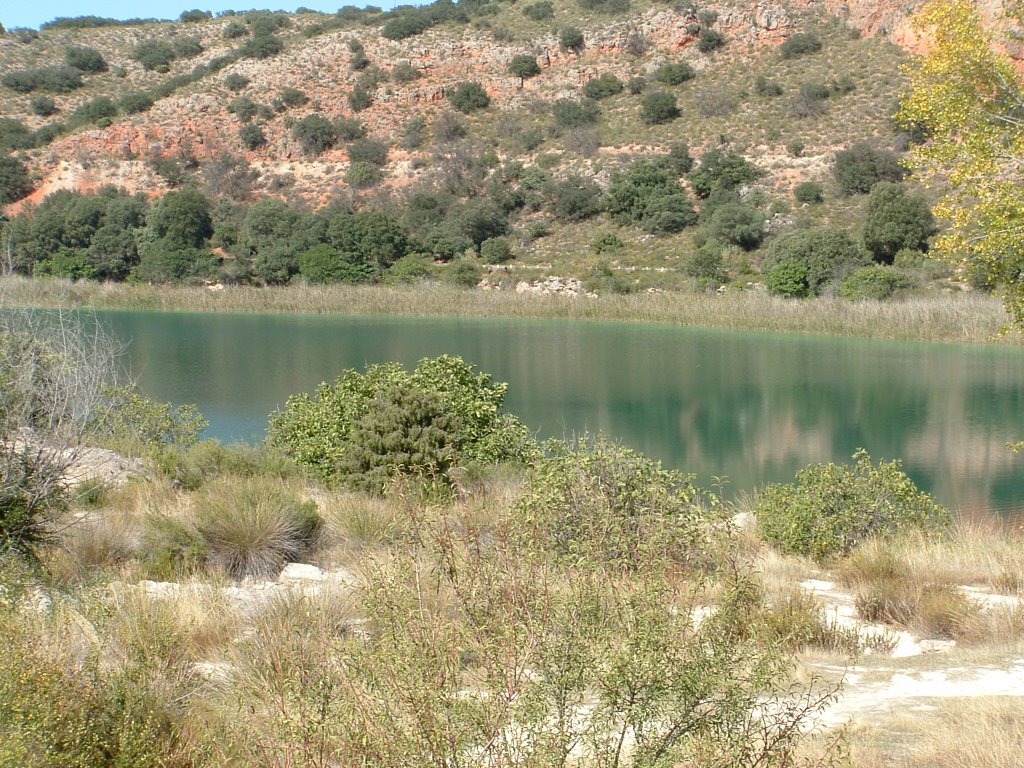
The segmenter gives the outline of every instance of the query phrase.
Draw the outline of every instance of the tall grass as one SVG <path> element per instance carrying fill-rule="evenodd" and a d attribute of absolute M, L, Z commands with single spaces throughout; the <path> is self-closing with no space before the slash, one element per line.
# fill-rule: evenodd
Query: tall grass
<path fill-rule="evenodd" d="M 290 286 L 275 288 L 228 286 L 216 291 L 201 287 L 169 287 L 0 278 L 0 307 L 82 307 L 138 311 L 277 312 L 364 315 L 494 317 L 586 321 L 639 322 L 726 329 L 888 339 L 952 342 L 990 342 L 1009 319 L 998 299 L 977 293 L 917 297 L 885 302 L 834 299 L 788 300 L 753 291 L 733 291 L 722 295 L 677 293 L 610 295 L 587 298 L 517 294 L 513 292 L 464 290 L 437 284 L 402 287 L 360 286 Z M 1020 334 L 1008 334 L 999 341 L 1006 344 L 1022 344 Z"/>

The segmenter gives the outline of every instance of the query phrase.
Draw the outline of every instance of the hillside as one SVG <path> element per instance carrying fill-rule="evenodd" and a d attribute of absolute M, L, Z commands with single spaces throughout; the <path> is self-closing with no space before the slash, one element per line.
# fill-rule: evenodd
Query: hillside
<path fill-rule="evenodd" d="M 172 189 L 197 186 L 213 210 L 211 248 L 220 265 L 259 258 L 257 242 L 245 240 L 244 207 L 265 197 L 285 201 L 294 211 L 382 210 L 399 222 L 410 245 L 373 265 L 377 273 L 411 252 L 447 262 L 471 245 L 486 262 L 584 278 L 597 290 L 679 286 L 696 277 L 704 287 L 756 275 L 772 237 L 796 228 L 835 224 L 859 242 L 867 197 L 838 187 L 832 170 L 836 152 L 864 142 L 884 153 L 905 151 L 908 139 L 890 119 L 905 81 L 900 68 L 909 59 L 902 45 L 915 45 L 904 9 L 882 3 L 717 4 L 706 8 L 645 2 L 543 1 L 445 4 L 385 13 L 344 8 L 335 15 L 254 13 L 82 28 L 73 20 L 51 24 L 37 34 L 18 29 L 0 38 L 0 138 L 31 176 L 8 213 L 28 212 L 58 189 L 90 193 L 109 185 L 153 199 Z M 671 200 L 639 213 L 608 187 L 645 157 L 670 172 L 660 183 Z M 81 86 L 45 83 L 83 49 L 97 53 L 103 64 L 80 74 Z M 712 176 L 702 190 L 693 179 L 709 153 L 713 159 L 750 163 L 732 179 Z M 474 229 L 469 205 L 493 199 L 501 210 Z M 312 241 L 291 245 L 291 265 L 276 277 L 291 277 Z M 697 249 L 712 239 L 711 268 L 690 265 Z M 20 259 L 22 272 L 45 257 L 36 242 Z M 639 281 L 617 278 L 617 269 L 650 269 Z M 822 186 L 794 199 L 794 189 L 804 181 Z M 501 238 L 506 244 L 481 253 L 482 242 Z M 665 114 L 644 113 L 653 95 Z M 732 205 L 716 225 L 713 207 Z M 226 278 L 204 267 L 191 276 Z M 75 273 L 52 263 L 42 273 Z M 794 37 L 814 45 L 783 49 Z M 255 270 L 254 279 L 276 283 L 265 271 Z M 93 269 L 77 276 L 111 277 Z"/>

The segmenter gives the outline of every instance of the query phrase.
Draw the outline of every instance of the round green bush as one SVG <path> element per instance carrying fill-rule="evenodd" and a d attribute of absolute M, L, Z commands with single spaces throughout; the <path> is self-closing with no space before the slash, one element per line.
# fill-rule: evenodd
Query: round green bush
<path fill-rule="evenodd" d="M 756 510 L 758 526 L 762 536 L 785 553 L 806 555 L 820 561 L 849 552 L 860 543 L 873 536 L 891 536 L 910 530 L 938 531 L 950 522 L 949 512 L 920 490 L 902 470 L 899 461 L 873 463 L 867 452 L 860 450 L 853 455 L 853 465 L 829 463 L 811 465 L 798 472 L 794 483 L 770 485 L 757 495 Z"/>
<path fill-rule="evenodd" d="M 655 125 L 667 123 L 676 119 L 680 113 L 675 95 L 665 92 L 656 92 L 645 95 L 641 102 L 640 116 L 642 121 L 649 125 Z"/>
<path fill-rule="evenodd" d="M 882 300 L 890 297 L 898 291 L 907 289 L 912 286 L 912 281 L 905 273 L 892 267 L 878 264 L 866 266 L 853 270 L 845 275 L 839 286 L 838 292 L 839 296 L 849 299 L 869 299 Z"/>

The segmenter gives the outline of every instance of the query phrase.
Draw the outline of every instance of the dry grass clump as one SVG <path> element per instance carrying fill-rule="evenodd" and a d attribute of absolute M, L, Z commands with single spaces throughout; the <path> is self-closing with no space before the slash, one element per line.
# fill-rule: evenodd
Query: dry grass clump
<path fill-rule="evenodd" d="M 1024 752 L 1024 711 L 1017 697 L 980 697 L 969 699 L 944 699 L 930 701 L 935 710 L 924 715 L 919 712 L 895 717 L 894 722 L 875 728 L 853 732 L 850 739 L 851 765 L 855 768 L 983 768 L 1015 768 L 1021 764 L 1021 756 Z"/>
<path fill-rule="evenodd" d="M 302 500 L 294 487 L 275 479 L 222 477 L 206 484 L 196 499 L 194 525 L 203 542 L 207 562 L 235 578 L 276 576 L 286 562 L 292 561 L 314 548 L 323 523 L 314 503 Z"/>

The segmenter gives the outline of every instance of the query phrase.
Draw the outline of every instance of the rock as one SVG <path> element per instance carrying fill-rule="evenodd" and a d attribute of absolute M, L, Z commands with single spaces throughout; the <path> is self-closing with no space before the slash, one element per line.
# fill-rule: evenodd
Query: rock
<path fill-rule="evenodd" d="M 288 563 L 281 572 L 278 578 L 278 583 L 285 585 L 289 585 L 302 584 L 310 582 L 321 582 L 325 580 L 325 574 L 321 569 L 314 565 L 301 563 Z"/>

